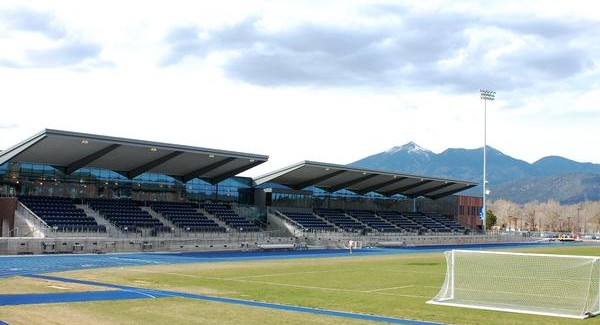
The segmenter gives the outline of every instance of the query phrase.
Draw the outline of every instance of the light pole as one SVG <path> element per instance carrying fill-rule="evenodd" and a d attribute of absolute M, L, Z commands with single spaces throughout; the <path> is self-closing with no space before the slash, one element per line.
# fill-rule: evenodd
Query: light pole
<path fill-rule="evenodd" d="M 487 186 L 486 172 L 487 146 L 487 136 L 486 132 L 487 124 L 487 101 L 489 100 L 494 101 L 496 92 L 491 90 L 481 89 L 480 92 L 480 98 L 484 100 L 484 134 L 483 157 L 483 187 L 482 194 L 483 202 L 482 213 L 483 227 L 483 232 L 486 233 L 486 226 L 487 208 L 486 204 Z"/>
<path fill-rule="evenodd" d="M 582 209 L 581 206 L 578 206 L 577 209 L 577 232 L 580 232 L 580 210 Z"/>

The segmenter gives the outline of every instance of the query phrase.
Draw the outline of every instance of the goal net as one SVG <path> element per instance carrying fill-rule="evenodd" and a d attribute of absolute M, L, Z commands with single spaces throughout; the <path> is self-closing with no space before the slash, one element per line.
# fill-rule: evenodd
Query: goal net
<path fill-rule="evenodd" d="M 439 293 L 427 303 L 433 304 L 544 315 L 577 318 L 584 318 L 600 313 L 599 262 L 600 257 L 556 255 L 460 250 L 445 251 L 447 266 L 445 281 Z"/>

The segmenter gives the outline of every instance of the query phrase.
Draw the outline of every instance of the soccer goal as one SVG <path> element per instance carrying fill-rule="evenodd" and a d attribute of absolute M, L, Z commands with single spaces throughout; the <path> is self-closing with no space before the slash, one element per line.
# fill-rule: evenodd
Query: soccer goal
<path fill-rule="evenodd" d="M 599 257 L 517 253 L 463 250 L 454 250 L 445 252 L 447 267 L 445 280 L 439 294 L 427 303 L 441 305 L 474 308 L 573 318 L 585 318 L 600 313 L 600 269 Z"/>

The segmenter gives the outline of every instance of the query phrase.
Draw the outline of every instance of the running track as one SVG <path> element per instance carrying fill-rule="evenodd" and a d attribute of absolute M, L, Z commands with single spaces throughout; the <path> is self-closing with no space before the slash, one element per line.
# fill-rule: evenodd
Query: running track
<path fill-rule="evenodd" d="M 151 265 L 212 262 L 276 259 L 303 258 L 336 257 L 348 255 L 346 250 L 324 250 L 267 251 L 231 252 L 205 252 L 183 253 L 145 253 L 95 254 L 39 255 L 0 256 L 0 278 L 12 276 L 87 269 L 109 267 L 120 267 L 144 265 Z M 421 246 L 406 248 L 369 248 L 354 250 L 352 255 L 364 256 L 373 255 L 423 253 L 428 252 L 440 252 L 452 249 L 487 249 L 517 247 L 533 247 L 547 245 L 547 243 L 512 243 L 510 244 L 482 244 L 433 246 Z M 552 245 L 566 245 L 553 243 Z"/>

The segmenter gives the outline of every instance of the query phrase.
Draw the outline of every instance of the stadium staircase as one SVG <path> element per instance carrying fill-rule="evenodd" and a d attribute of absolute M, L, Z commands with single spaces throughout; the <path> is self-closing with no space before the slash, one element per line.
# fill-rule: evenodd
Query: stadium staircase
<path fill-rule="evenodd" d="M 123 232 L 119 228 L 115 226 L 106 219 L 102 217 L 99 213 L 90 208 L 88 205 L 82 204 L 77 204 L 76 206 L 81 209 L 89 216 L 95 219 L 98 224 L 105 227 L 106 231 L 109 236 L 119 237 L 123 235 Z"/>
<path fill-rule="evenodd" d="M 347 232 L 358 232 L 368 230 L 368 226 L 357 220 L 340 210 L 326 209 L 315 209 L 314 212 L 315 214 L 331 223 L 337 227 Z"/>
<path fill-rule="evenodd" d="M 163 225 L 172 229 L 176 229 L 177 227 L 171 221 L 166 218 L 161 214 L 157 212 L 150 207 L 140 207 L 143 211 L 147 211 L 152 217 L 160 221 Z"/>
<path fill-rule="evenodd" d="M 218 219 L 222 221 L 232 230 L 242 232 L 257 232 L 262 230 L 251 221 L 242 216 L 235 212 L 229 204 L 214 203 L 204 204 L 203 208 L 206 212 Z"/>
<path fill-rule="evenodd" d="M 455 221 L 448 216 L 440 213 L 428 213 L 427 216 L 431 219 L 443 225 L 449 229 L 454 232 L 459 232 L 464 233 L 468 232 L 466 228 Z"/>
<path fill-rule="evenodd" d="M 290 210 L 284 209 L 278 210 L 272 209 L 277 212 L 278 216 L 282 216 L 292 225 L 303 231 L 316 232 L 326 232 L 337 231 L 340 229 L 331 222 L 315 214 L 314 214 L 312 210 Z"/>
<path fill-rule="evenodd" d="M 407 213 L 402 213 L 405 217 L 417 223 L 430 232 L 450 232 L 450 229 L 426 216 L 425 214 L 418 212 L 411 212 Z"/>
<path fill-rule="evenodd" d="M 396 211 L 380 211 L 376 213 L 380 217 L 388 221 L 405 232 L 410 232 L 414 233 L 421 232 L 426 232 L 427 229 L 415 221 L 410 219 L 403 215 L 403 213 Z"/>
<path fill-rule="evenodd" d="M 160 233 L 171 232 L 171 228 L 165 225 L 146 211 L 141 209 L 139 205 L 134 201 L 129 199 L 87 199 L 86 202 L 91 208 L 99 213 L 103 217 L 109 220 L 114 226 L 118 227 L 124 232 L 140 233 L 144 236 L 152 236 Z"/>
<path fill-rule="evenodd" d="M 153 214 L 161 217 L 161 220 L 168 220 L 169 224 L 173 225 L 177 231 L 181 231 L 190 233 L 205 232 L 225 232 L 226 228 L 220 225 L 214 220 L 208 217 L 203 213 L 199 211 L 195 203 L 185 202 L 173 202 L 157 201 L 149 203 Z"/>
<path fill-rule="evenodd" d="M 213 215 L 208 211 L 202 208 L 198 208 L 196 209 L 200 214 L 201 212 L 204 216 L 213 221 L 219 226 L 227 230 L 230 230 L 230 228 L 224 221 Z"/>
<path fill-rule="evenodd" d="M 390 222 L 376 215 L 375 212 L 366 210 L 348 210 L 347 213 L 356 219 L 369 226 L 369 228 L 375 231 L 384 233 L 391 232 L 398 232 L 403 231 Z"/>

